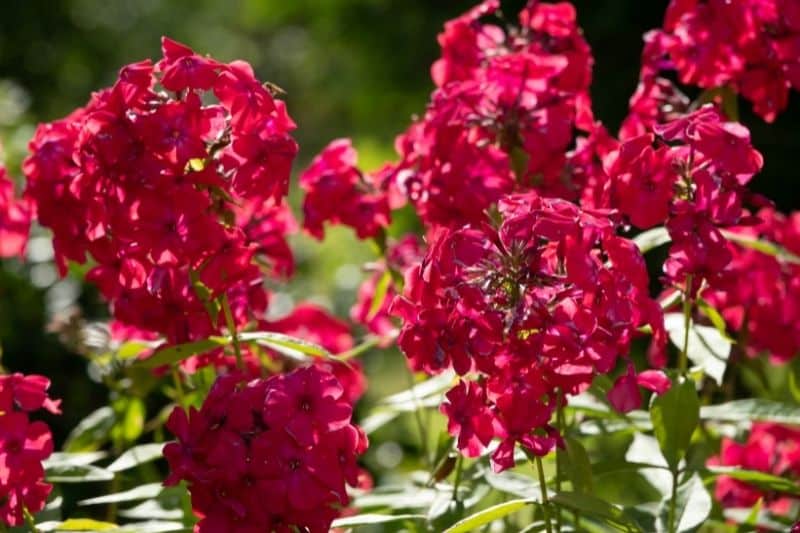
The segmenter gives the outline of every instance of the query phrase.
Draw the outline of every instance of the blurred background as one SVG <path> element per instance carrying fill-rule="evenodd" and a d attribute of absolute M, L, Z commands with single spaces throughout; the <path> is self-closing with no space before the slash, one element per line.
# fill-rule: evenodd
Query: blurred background
<path fill-rule="evenodd" d="M 471 7 L 475 2 L 449 0 L 171 0 L 31 0 L 4 3 L 0 24 L 0 134 L 10 172 L 19 178 L 19 165 L 36 124 L 61 117 L 86 102 L 91 91 L 112 84 L 119 66 L 148 57 L 159 57 L 160 36 L 167 35 L 219 60 L 245 59 L 252 64 L 259 78 L 273 82 L 286 90 L 290 113 L 300 126 L 295 135 L 302 148 L 294 172 L 299 172 L 320 148 L 335 137 L 352 136 L 367 171 L 393 157 L 392 139 L 406 127 L 412 114 L 422 112 L 432 87 L 428 69 L 439 53 L 436 38 L 444 22 Z M 4 365 L 11 370 L 46 373 L 54 379 L 53 394 L 65 399 L 65 415 L 51 420 L 58 443 L 82 417 L 107 401 L 107 390 L 86 380 L 86 362 L 46 330 L 78 305 L 89 319 L 102 319 L 107 311 L 93 290 L 75 278 L 57 279 L 46 234 L 40 232 L 32 239 L 26 263 L 7 261 L 0 273 L 0 336 Z M 660 25 L 667 0 L 585 0 L 574 2 L 595 58 L 593 95 L 596 115 L 616 132 L 637 82 L 643 32 Z M 293 237 L 299 272 L 289 285 L 276 287 L 276 310 L 284 312 L 301 299 L 312 299 L 345 318 L 362 277 L 361 265 L 373 257 L 369 247 L 355 240 L 349 230 L 332 230 L 323 244 L 301 236 Z M 773 198 L 783 211 L 800 208 L 797 179 L 800 101 L 794 93 L 788 108 L 772 126 L 764 123 L 742 102 L 742 119 L 752 130 L 754 145 L 764 153 L 765 169 L 753 182 L 753 188 Z M 363 405 L 409 385 L 402 375 L 403 357 L 395 351 L 371 352 L 366 359 L 371 391 Z M 511 19 L 524 1 L 503 2 L 505 12 Z M 385 461 L 400 460 L 386 449 Z M 298 214 L 296 190 L 292 200 Z"/>

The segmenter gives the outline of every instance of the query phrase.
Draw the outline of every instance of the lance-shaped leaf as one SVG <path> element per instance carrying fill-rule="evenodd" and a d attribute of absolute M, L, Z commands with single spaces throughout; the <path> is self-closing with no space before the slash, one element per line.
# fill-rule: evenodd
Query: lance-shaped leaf
<path fill-rule="evenodd" d="M 653 400 L 650 411 L 655 435 L 661 449 L 662 453 L 668 464 L 673 470 L 677 468 L 680 461 L 684 457 L 693 433 L 699 422 L 699 413 L 700 405 L 694 383 L 691 379 L 680 378 L 668 391 L 658 396 Z"/>

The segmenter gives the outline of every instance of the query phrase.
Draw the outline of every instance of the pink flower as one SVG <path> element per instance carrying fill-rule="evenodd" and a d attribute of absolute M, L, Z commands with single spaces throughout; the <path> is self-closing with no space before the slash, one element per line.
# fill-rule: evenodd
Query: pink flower
<path fill-rule="evenodd" d="M 164 452 L 172 471 L 166 482 L 175 483 L 182 479 L 188 481 L 194 513 L 201 519 L 195 530 L 213 532 L 224 530 L 253 531 L 298 529 L 324 533 L 349 501 L 345 486 L 359 483 L 357 457 L 366 451 L 367 441 L 362 431 L 350 422 L 351 408 L 340 399 L 341 388 L 331 375 L 313 366 L 285 375 L 245 382 L 235 373 L 218 378 L 199 411 L 191 410 L 188 416 L 180 407 L 174 410 L 166 426 L 177 436 L 177 441 L 166 445 Z"/>
<path fill-rule="evenodd" d="M 320 239 L 324 236 L 323 223 L 327 222 L 346 225 L 355 229 L 359 239 L 372 238 L 389 225 L 390 220 L 388 196 L 376 186 L 373 179 L 357 168 L 357 154 L 349 139 L 338 139 L 333 141 L 314 159 L 309 167 L 301 174 L 300 185 L 307 192 L 303 202 L 304 228 L 316 238 Z"/>
<path fill-rule="evenodd" d="M 40 421 L 30 421 L 29 417 L 31 412 L 44 408 L 54 414 L 60 413 L 59 406 L 60 401 L 53 401 L 47 393 L 50 383 L 44 376 L 12 374 L 0 376 L 0 522 L 10 526 L 18 526 L 24 523 L 23 508 L 32 513 L 41 512 L 52 489 L 52 485 L 45 483 L 42 462 L 50 456 L 53 451 L 52 435 L 47 425 Z"/>
<path fill-rule="evenodd" d="M 42 225 L 53 231 L 56 264 L 64 275 L 69 261 L 95 263 L 87 276 L 109 301 L 114 317 L 139 330 L 164 337 L 170 345 L 203 338 L 227 328 L 226 321 L 208 313 L 223 296 L 230 301 L 237 328 L 263 317 L 268 298 L 259 265 L 271 265 L 273 275 L 286 276 L 292 272 L 293 258 L 284 238 L 294 227 L 281 201 L 287 192 L 290 169 L 298 147 L 288 133 L 295 127 L 283 103 L 277 102 L 243 61 L 224 64 L 197 54 L 184 45 L 164 37 L 162 44 L 163 58 L 154 65 L 148 60 L 122 67 L 116 84 L 93 95 L 87 105 L 61 120 L 39 126 L 29 146 L 30 154 L 22 166 L 28 179 L 26 194 Z M 205 356 L 183 361 L 184 369 L 194 369 L 219 359 Z M 0 181 L 0 212 L 17 213 L 23 204 L 5 208 L 5 191 Z M 152 89 L 159 85 L 170 91 L 157 95 Z M 8 225 L 0 214 L 0 236 Z"/>

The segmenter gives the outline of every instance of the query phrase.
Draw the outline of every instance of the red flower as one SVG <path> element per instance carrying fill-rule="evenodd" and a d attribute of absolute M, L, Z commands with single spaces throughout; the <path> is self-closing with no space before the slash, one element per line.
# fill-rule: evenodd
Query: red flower
<path fill-rule="evenodd" d="M 711 458 L 708 464 L 736 467 L 768 473 L 784 478 L 797 479 L 800 474 L 800 433 L 797 429 L 770 423 L 754 423 L 745 442 L 741 443 L 727 437 L 723 437 L 721 446 L 720 455 Z M 750 507 L 761 499 L 771 511 L 780 514 L 787 513 L 795 498 L 777 493 L 765 492 L 751 484 L 725 476 L 719 476 L 716 486 L 715 497 L 723 507 Z"/>
<path fill-rule="evenodd" d="M 167 89 L 178 92 L 187 89 L 196 89 L 207 90 L 212 87 L 217 77 L 217 71 L 221 66 L 212 59 L 202 57 L 196 54 L 188 47 L 166 37 L 162 37 L 162 50 L 163 58 L 157 65 L 157 69 L 162 73 L 161 84 Z"/>
<path fill-rule="evenodd" d="M 330 143 L 313 161 L 300 177 L 300 185 L 307 193 L 303 201 L 304 221 L 304 228 L 316 238 L 321 239 L 324 235 L 323 225 L 326 221 L 336 224 L 343 224 L 354 228 L 359 238 L 363 239 L 376 236 L 381 230 L 390 224 L 388 196 L 376 186 L 372 178 L 362 173 L 357 167 L 357 154 L 349 139 L 338 139 Z"/>
<path fill-rule="evenodd" d="M 480 385 L 461 384 L 447 395 L 449 401 L 443 408 L 449 419 L 450 433 L 459 436 L 459 448 L 473 456 L 494 437 L 502 440 L 492 459 L 496 469 L 513 466 L 513 451 L 516 441 L 536 455 L 544 455 L 558 443 L 559 436 L 548 424 L 558 398 L 582 391 L 597 373 L 611 373 L 618 359 L 628 354 L 631 339 L 640 325 L 650 322 L 655 330 L 663 330 L 660 308 L 648 295 L 648 278 L 645 263 L 633 243 L 615 235 L 616 225 L 603 214 L 587 212 L 564 200 L 543 198 L 533 193 L 502 198 L 495 222 L 496 228 L 485 223 L 433 232 L 428 252 L 420 264 L 407 270 L 404 294 L 394 300 L 392 311 L 404 321 L 398 342 L 413 368 L 435 374 L 451 367 L 462 376 L 478 374 Z"/>
<path fill-rule="evenodd" d="M 201 518 L 196 531 L 291 531 L 295 529 L 325 532 L 347 502 L 346 484 L 358 484 L 360 471 L 355 459 L 366 450 L 367 441 L 362 431 L 350 422 L 350 407 L 340 399 L 341 388 L 331 375 L 311 366 L 286 375 L 244 382 L 235 374 L 219 377 L 199 411 L 191 411 L 188 416 L 178 407 L 171 416 L 167 426 L 177 436 L 177 442 L 168 444 L 163 451 L 172 471 L 167 482 L 174 483 L 182 479 L 188 481 L 194 512 Z M 290 413 L 280 413 L 278 409 L 291 409 Z M 306 441 L 307 430 L 314 437 Z"/>
<path fill-rule="evenodd" d="M 154 65 L 148 60 L 123 67 L 114 86 L 94 94 L 86 107 L 53 124 L 40 126 L 29 146 L 31 153 L 22 166 L 28 178 L 26 193 L 37 212 L 40 224 L 53 230 L 56 262 L 64 275 L 69 260 L 84 264 L 88 255 L 95 264 L 86 279 L 96 283 L 113 308 L 114 317 L 138 329 L 160 334 L 170 343 L 188 342 L 226 329 L 224 318 L 213 324 L 207 310 L 214 303 L 203 299 L 229 298 L 237 328 L 264 315 L 268 298 L 261 279 L 260 263 L 273 265 L 273 273 L 284 276 L 291 272 L 293 259 L 284 237 L 293 227 L 280 204 L 287 191 L 290 168 L 298 147 L 288 134 L 295 127 L 282 102 L 276 102 L 243 61 L 225 65 L 198 55 L 185 46 L 165 38 L 162 43 L 164 57 Z M 186 370 L 216 361 L 214 357 L 199 357 L 182 362 Z M 152 89 L 159 85 L 172 92 L 157 95 Z M 0 234 L 7 227 L 0 214 Z M 220 102 L 213 103 L 212 87 Z"/>
<path fill-rule="evenodd" d="M 47 394 L 50 383 L 44 376 L 13 374 L 0 377 L 0 524 L 18 526 L 24 523 L 23 509 L 35 514 L 42 510 L 53 486 L 45 483 L 42 461 L 48 458 L 53 451 L 52 435 L 47 425 L 39 421 L 30 422 L 29 413 L 42 407 L 55 414 L 59 413 L 59 401 L 52 400 Z"/>
<path fill-rule="evenodd" d="M 343 390 L 339 382 L 332 376 L 312 367 L 298 369 L 291 374 L 275 376 L 274 384 L 266 396 L 264 407 L 264 420 L 270 426 L 282 426 L 301 446 L 308 446 L 319 442 L 320 435 L 345 427 L 349 422 L 353 408 L 342 398 Z"/>
<path fill-rule="evenodd" d="M 16 198 L 14 192 L 14 185 L 7 175 L 5 168 L 0 163 L 0 258 L 6 257 L 21 256 L 24 252 L 28 237 L 31 215 L 29 203 L 23 199 Z"/>

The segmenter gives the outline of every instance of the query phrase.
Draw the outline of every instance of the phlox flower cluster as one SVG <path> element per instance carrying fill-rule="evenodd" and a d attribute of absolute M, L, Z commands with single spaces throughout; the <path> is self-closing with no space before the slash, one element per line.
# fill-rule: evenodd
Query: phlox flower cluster
<path fill-rule="evenodd" d="M 763 156 L 751 145 L 749 129 L 739 123 L 726 121 L 714 107 L 709 105 L 667 123 L 654 126 L 653 131 L 627 140 L 605 157 L 604 166 L 609 178 L 610 204 L 621 212 L 633 226 L 644 230 L 663 223 L 667 226 L 672 242 L 664 268 L 667 279 L 677 284 L 684 283 L 690 275 L 694 282 L 691 290 L 695 291 L 703 281 L 717 278 L 732 259 L 727 242 L 720 229 L 752 221 L 743 207 L 746 202 L 757 203 L 760 198 L 748 192 L 745 186 L 763 166 Z"/>
<path fill-rule="evenodd" d="M 800 213 L 796 212 L 787 217 L 771 208 L 764 208 L 756 214 L 759 220 L 757 225 L 731 229 L 739 236 L 752 239 L 763 239 L 781 246 L 787 252 L 794 255 L 794 259 L 787 260 L 733 243 L 728 245 L 732 259 L 724 274 L 703 293 L 703 297 L 720 312 L 731 330 L 737 333 L 748 355 L 756 356 L 766 352 L 774 362 L 783 363 L 800 354 L 800 264 L 796 258 L 800 255 Z"/>
<path fill-rule="evenodd" d="M 358 238 L 362 239 L 374 237 L 390 224 L 390 205 L 389 198 L 381 178 L 364 172 L 357 166 L 357 154 L 350 139 L 337 139 L 328 144 L 300 176 L 300 186 L 306 193 L 303 200 L 304 228 L 318 240 L 324 237 L 323 222 L 346 225 L 356 230 Z"/>
<path fill-rule="evenodd" d="M 290 168 L 298 147 L 289 133 L 295 126 L 282 102 L 255 78 L 251 67 L 245 62 L 220 63 L 166 38 L 162 42 L 163 58 L 154 64 L 149 59 L 123 67 L 114 86 L 94 93 L 88 104 L 60 120 L 39 126 L 30 144 L 30 155 L 22 165 L 28 180 L 26 194 L 35 202 L 39 222 L 53 231 L 56 261 L 63 275 L 69 261 L 93 264 L 87 275 L 112 305 L 115 318 L 138 328 L 162 334 L 171 344 L 207 337 L 218 329 L 207 311 L 208 303 L 227 295 L 239 324 L 267 306 L 267 295 L 261 286 L 262 268 L 274 274 L 291 274 L 293 258 L 283 238 L 294 222 L 280 202 L 287 192 Z"/>
<path fill-rule="evenodd" d="M 25 511 L 33 514 L 42 510 L 53 486 L 45 482 L 42 461 L 48 458 L 53 451 L 52 435 L 48 426 L 43 421 L 30 421 L 30 414 L 42 408 L 54 414 L 60 414 L 59 401 L 52 400 L 47 392 L 51 382 L 43 376 L 15 374 L 0 376 L 0 524 L 18 526 L 23 524 Z"/>
<path fill-rule="evenodd" d="M 10 178 L 4 166 L 0 162 L 0 258 L 19 256 L 24 252 L 30 226 L 31 210 L 27 200 L 16 197 L 14 189 L 14 183 Z"/>
<path fill-rule="evenodd" d="M 723 437 L 720 454 L 711 458 L 708 464 L 764 472 L 777 476 L 792 479 L 800 479 L 800 430 L 787 426 L 771 423 L 758 422 L 753 424 L 745 442 L 739 442 L 728 437 Z M 716 500 L 724 507 L 752 508 L 759 500 L 763 500 L 764 506 L 777 515 L 787 515 L 797 503 L 797 499 L 787 495 L 763 490 L 746 482 L 722 475 L 717 479 L 715 491 Z"/>
<path fill-rule="evenodd" d="M 589 177 L 586 172 L 572 171 L 569 151 L 575 143 L 574 129 L 589 133 L 595 130 L 588 90 L 591 79 L 592 55 L 577 25 L 574 7 L 568 3 L 551 4 L 532 0 L 520 13 L 517 24 L 493 23 L 499 7 L 499 0 L 487 0 L 460 17 L 448 22 L 439 38 L 443 56 L 432 66 L 432 76 L 437 87 L 424 115 L 397 138 L 396 148 L 401 160 L 388 172 L 390 184 L 406 196 L 426 224 L 456 227 L 482 219 L 487 208 L 508 193 L 536 188 L 547 195 L 576 199 Z"/>
<path fill-rule="evenodd" d="M 543 198 L 532 192 L 503 198 L 499 203 L 496 226 L 487 221 L 454 229 L 439 228 L 424 259 L 406 273 L 405 293 L 394 301 L 393 312 L 404 320 L 398 342 L 414 370 L 435 374 L 451 368 L 462 378 L 448 394 L 442 410 L 448 416 L 450 433 L 458 437 L 458 446 L 467 456 L 478 456 L 494 437 L 502 441 L 491 457 L 495 470 L 511 468 L 515 443 L 520 442 L 531 454 L 544 455 L 559 442 L 560 436 L 550 424 L 552 412 L 566 396 L 583 391 L 598 373 L 609 374 L 626 354 L 638 327 L 650 323 L 656 334 L 657 349 L 664 349 L 663 319 L 659 305 L 648 296 L 648 277 L 642 256 L 632 242 L 616 235 L 616 228 L 606 214 L 586 212 L 566 200 Z M 648 373 L 637 380 L 631 361 L 625 361 L 629 368 L 608 397 L 621 410 L 633 409 L 641 399 L 635 383 L 663 392 L 670 384 L 663 374 Z"/>
<path fill-rule="evenodd" d="M 362 472 L 355 460 L 366 449 L 367 441 L 363 432 L 351 422 L 352 408 L 344 397 L 344 389 L 332 375 L 315 366 L 268 378 L 245 381 L 233 373 L 219 377 L 199 410 L 193 408 L 188 412 L 176 407 L 166 425 L 177 437 L 177 442 L 168 444 L 163 451 L 172 472 L 165 483 L 172 484 L 184 480 L 189 484 L 194 512 L 201 518 L 194 531 L 213 533 L 222 531 L 253 532 L 273 531 L 280 532 L 300 531 L 327 532 L 332 521 L 349 501 L 346 485 L 357 486 Z"/>
<path fill-rule="evenodd" d="M 651 61 L 645 66 L 653 70 L 674 70 L 682 83 L 708 89 L 726 86 L 750 101 L 755 112 L 770 123 L 786 108 L 790 89 L 800 89 L 800 3 L 796 0 L 709 0 L 672 0 L 666 12 L 663 28 L 647 35 L 659 52 L 650 55 Z"/>

